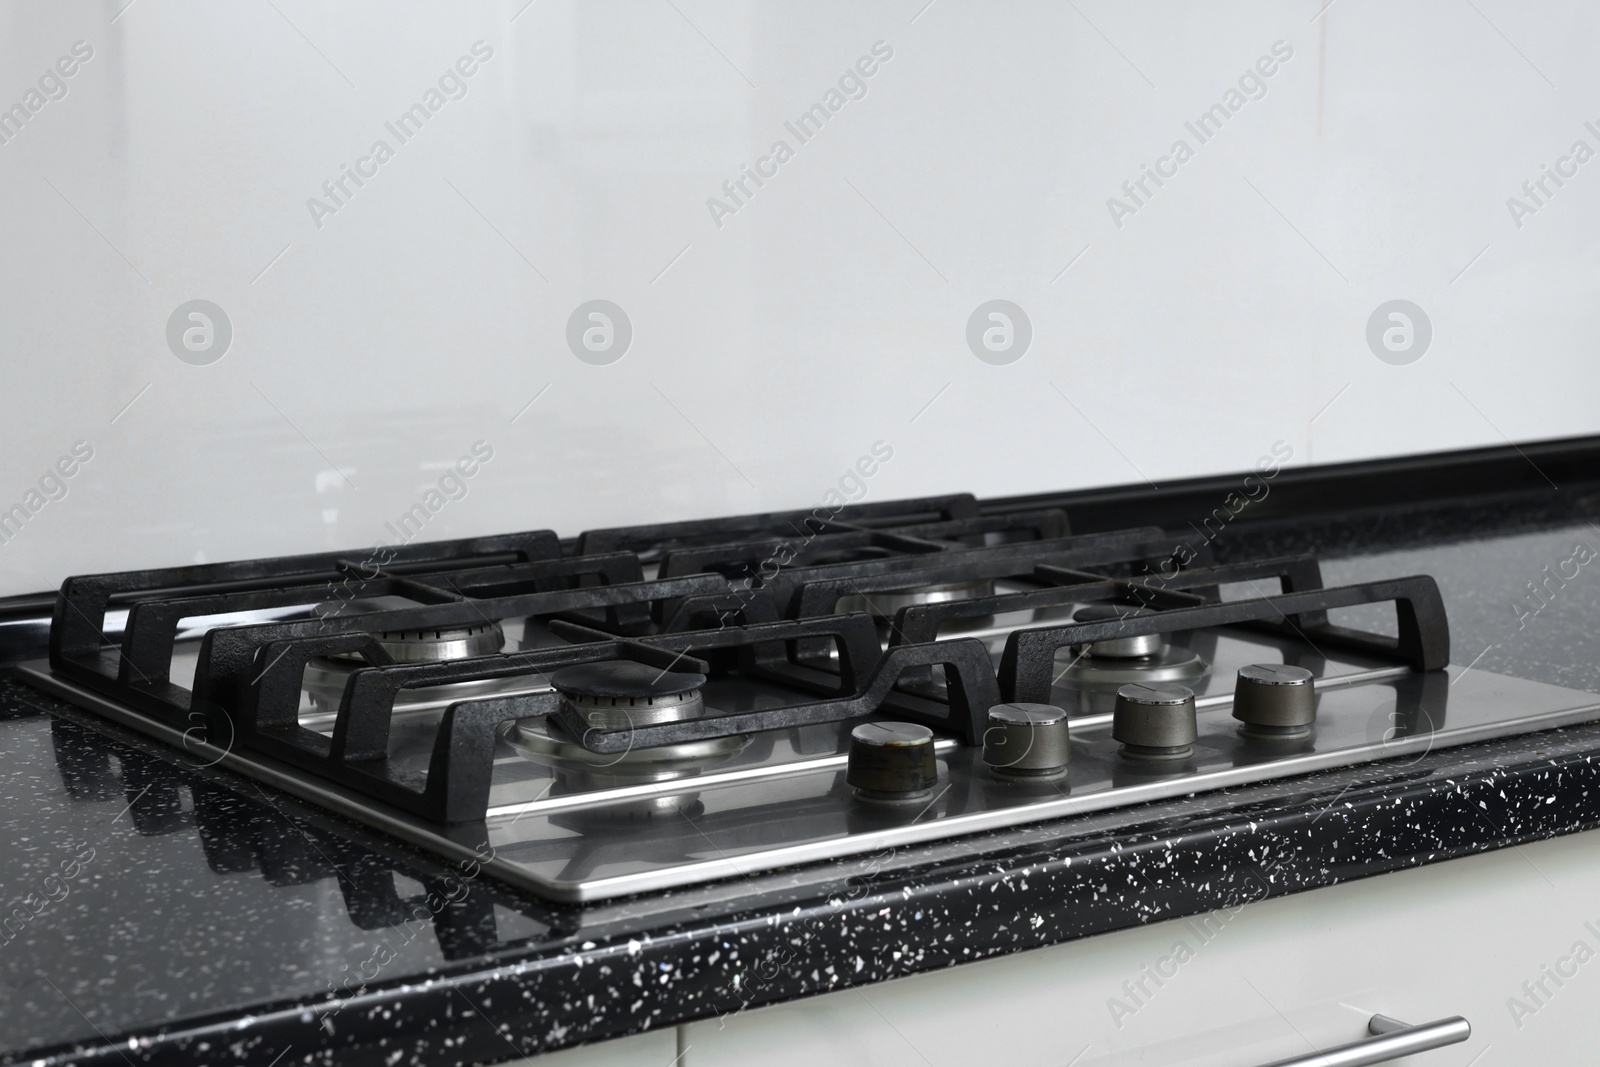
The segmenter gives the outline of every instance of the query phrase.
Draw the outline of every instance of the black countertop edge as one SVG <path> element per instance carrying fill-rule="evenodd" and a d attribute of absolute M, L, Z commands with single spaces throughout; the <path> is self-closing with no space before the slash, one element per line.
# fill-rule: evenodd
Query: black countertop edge
<path fill-rule="evenodd" d="M 1370 765 L 1386 778 L 1365 783 L 1335 771 L 1305 777 L 1293 803 L 1238 789 L 1233 807 L 1073 835 L 1073 819 L 1054 824 L 1055 836 L 1019 848 L 850 880 L 833 893 L 784 908 L 752 910 L 513 962 L 406 981 L 343 1000 L 310 1000 L 187 1020 L 144 1032 L 107 1035 L 105 1041 L 0 1054 L 0 1063 L 32 1062 L 44 1067 L 107 1063 L 172 1064 L 220 1059 L 239 1064 L 306 1063 L 383 1064 L 399 1056 L 437 1063 L 485 1063 L 587 1043 L 1056 944 L 1129 927 L 1244 906 L 1256 901 L 1600 826 L 1600 723 L 1436 752 L 1416 761 Z"/>
<path fill-rule="evenodd" d="M 1156 525 L 1184 532 L 1248 488 L 1249 506 L 1229 505 L 1228 527 L 1235 532 L 1257 526 L 1292 527 L 1312 522 L 1333 525 L 1399 516 L 1398 528 L 1410 529 L 1410 514 L 1419 513 L 1471 517 L 1461 528 L 1480 535 L 1489 530 L 1530 529 L 1595 515 L 1600 509 L 1600 435 L 1591 435 L 1359 460 L 1290 466 L 1278 443 L 1251 469 L 1171 480 L 1160 486 L 1142 482 L 979 499 L 979 508 L 988 515 L 1054 508 L 1066 511 L 1075 534 Z M 55 589 L 0 597 L 0 625 L 49 619 L 58 597 Z M 43 653 L 44 630 L 9 638 L 21 648 L 10 659 L 33 658 Z M 559 539 L 565 553 L 578 553 L 582 536 L 568 535 Z"/>
<path fill-rule="evenodd" d="M 980 505 L 987 514 L 1053 508 L 1066 510 L 1077 533 L 1149 524 L 1180 528 L 1209 515 L 1231 496 L 1247 495 L 1249 507 L 1231 506 L 1227 522 L 1244 526 L 1263 521 L 1300 521 L 1380 514 L 1397 509 L 1441 509 L 1515 501 L 1520 509 L 1552 509 L 1565 517 L 1576 509 L 1592 513 L 1596 493 L 1600 491 L 1600 436 L 1585 436 L 1332 463 L 1285 466 L 1293 457 L 1276 441 L 1252 469 L 1171 481 L 1157 487 L 1145 482 L 981 500 Z"/>

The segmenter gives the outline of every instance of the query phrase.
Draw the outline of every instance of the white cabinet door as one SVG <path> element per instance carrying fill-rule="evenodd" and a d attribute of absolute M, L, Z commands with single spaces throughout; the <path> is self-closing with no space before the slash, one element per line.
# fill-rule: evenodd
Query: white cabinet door
<path fill-rule="evenodd" d="M 992 1062 L 1085 1067 L 1122 1064 L 1250 1067 L 1364 1038 L 1369 1017 L 1380 1012 L 1414 1024 L 1462 1014 L 1474 1027 L 1468 1042 L 1394 1062 L 1449 1067 L 1592 1062 L 1600 1033 L 1600 841 L 1599 830 L 1410 870 L 968 965 L 691 1024 L 685 1028 L 683 1067 L 761 1063 L 763 1067 L 806 1064 L 919 1066 Z"/>

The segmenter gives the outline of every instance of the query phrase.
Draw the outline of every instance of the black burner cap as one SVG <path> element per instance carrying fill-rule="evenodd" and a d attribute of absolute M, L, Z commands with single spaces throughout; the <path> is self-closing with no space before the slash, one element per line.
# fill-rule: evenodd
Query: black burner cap
<path fill-rule="evenodd" d="M 551 684 L 564 695 L 595 698 L 646 699 L 657 698 L 699 689 L 706 681 L 705 675 L 691 672 L 673 672 L 628 660 L 612 660 L 569 666 L 556 671 L 550 677 Z"/>

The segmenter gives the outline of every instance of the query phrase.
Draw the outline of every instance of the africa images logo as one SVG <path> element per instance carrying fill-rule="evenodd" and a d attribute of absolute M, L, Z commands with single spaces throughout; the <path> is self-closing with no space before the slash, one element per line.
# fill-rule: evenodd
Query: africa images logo
<path fill-rule="evenodd" d="M 1433 332 L 1430 318 L 1422 308 L 1412 301 L 1399 299 L 1385 302 L 1373 311 L 1366 326 L 1366 336 L 1369 348 L 1382 362 L 1398 366 L 1408 365 L 1421 359 L 1430 346 Z"/>
<path fill-rule="evenodd" d="M 461 55 L 455 63 L 438 77 L 435 85 L 426 89 L 419 99 L 384 126 L 395 142 L 392 146 L 386 138 L 375 139 L 366 154 L 357 158 L 353 165 L 341 164 L 340 173 L 322 184 L 323 197 L 309 197 L 306 204 L 315 227 L 321 230 L 326 216 L 336 215 L 368 181 L 377 176 L 381 167 L 394 158 L 398 148 L 413 139 L 430 119 L 444 108 L 447 102 L 464 98 L 469 92 L 468 80 L 495 55 L 494 49 L 482 39 L 471 44 L 470 55 Z"/>
<path fill-rule="evenodd" d="M 895 55 L 893 47 L 880 39 L 872 45 L 869 55 L 863 55 L 837 79 L 836 85 L 827 88 L 819 102 L 813 104 L 794 119 L 783 123 L 785 129 L 794 139 L 794 145 L 784 138 L 775 139 L 768 152 L 750 164 L 742 165 L 738 176 L 722 183 L 721 196 L 707 197 L 706 206 L 717 229 L 723 228 L 724 218 L 737 214 L 767 181 L 777 177 L 781 167 L 795 156 L 796 148 L 816 137 L 831 118 L 843 110 L 847 102 L 864 99 L 869 92 L 868 81 Z"/>
<path fill-rule="evenodd" d="M 979 360 L 992 365 L 1008 365 L 1021 359 L 1030 346 L 1033 334 L 1031 321 L 1024 310 L 1014 302 L 996 298 L 979 305 L 969 317 L 966 328 L 966 338 L 970 349 Z"/>
<path fill-rule="evenodd" d="M 170 350 L 181 360 L 194 366 L 204 366 L 217 362 L 228 352 L 233 336 L 232 322 L 225 311 L 211 300 L 195 299 L 180 305 L 170 314 L 166 327 L 166 337 Z"/>
<path fill-rule="evenodd" d="M 583 362 L 599 366 L 615 363 L 625 355 L 633 338 L 633 330 L 630 318 L 620 306 L 609 300 L 598 299 L 585 302 L 572 312 L 566 325 L 565 333 L 569 349 Z"/>
<path fill-rule="evenodd" d="M 37 79 L 37 88 L 30 87 L 17 102 L 7 107 L 0 104 L 0 145 L 7 144 L 21 133 L 26 125 L 50 103 L 65 99 L 70 90 L 69 82 L 95 54 L 93 47 L 80 39 L 71 46 L 70 55 L 63 55 Z"/>

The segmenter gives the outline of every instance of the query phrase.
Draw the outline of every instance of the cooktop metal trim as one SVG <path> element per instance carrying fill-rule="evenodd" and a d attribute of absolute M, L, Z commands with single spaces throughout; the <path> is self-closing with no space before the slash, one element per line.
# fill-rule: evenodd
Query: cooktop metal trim
<path fill-rule="evenodd" d="M 46 664 L 30 663 L 17 668 L 29 681 L 54 694 L 188 753 L 199 762 L 222 766 L 446 856 L 473 861 L 502 881 L 559 902 L 584 903 L 756 874 L 780 868 L 918 844 L 1329 769 L 1538 731 L 1600 719 L 1600 697 L 1569 690 L 1575 697 L 1589 698 L 1571 706 L 1508 720 L 1491 721 L 1405 737 L 1388 738 L 1326 752 L 1291 755 L 1260 763 L 1226 768 L 996 810 L 986 810 L 730 856 L 633 873 L 568 882 L 545 878 L 511 861 L 484 854 L 424 824 L 257 755 L 246 758 L 211 745 L 185 740 L 180 732 L 133 713 L 96 694 L 51 675 Z M 1345 676 L 1341 688 L 1404 676 L 1407 669 L 1387 668 Z M 794 773 L 817 773 L 833 769 L 841 756 L 808 761 Z M 1077 730 L 1103 726 L 1103 715 L 1074 721 Z M 943 754 L 959 759 L 977 759 L 973 753 L 952 746 Z M 514 806 L 506 815 L 486 821 L 485 828 L 518 814 Z M 1452 683 L 1469 672 L 1454 666 L 1448 668 Z M 1221 695 L 1208 703 L 1226 704 L 1227 697 Z"/>

